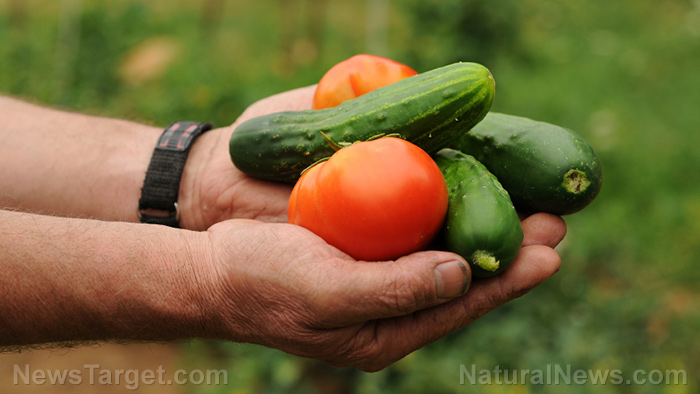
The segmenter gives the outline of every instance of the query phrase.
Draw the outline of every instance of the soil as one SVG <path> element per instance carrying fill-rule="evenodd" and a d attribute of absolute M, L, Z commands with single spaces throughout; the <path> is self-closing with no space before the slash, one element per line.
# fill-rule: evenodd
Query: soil
<path fill-rule="evenodd" d="M 91 394 L 136 393 L 183 394 L 187 387 L 173 383 L 173 376 L 181 367 L 182 353 L 180 344 L 133 344 L 129 345 L 103 344 L 66 349 L 34 350 L 30 349 L 19 352 L 0 354 L 0 392 L 4 394 L 65 393 Z M 65 377 L 63 383 L 56 382 L 56 377 L 61 374 Z M 52 376 L 56 383 L 51 383 Z"/>

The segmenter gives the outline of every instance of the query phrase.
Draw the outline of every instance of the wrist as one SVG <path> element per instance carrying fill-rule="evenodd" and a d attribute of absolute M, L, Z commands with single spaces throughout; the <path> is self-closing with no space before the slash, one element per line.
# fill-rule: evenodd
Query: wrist
<path fill-rule="evenodd" d="M 117 253 L 106 269 L 102 278 L 105 289 L 99 292 L 109 297 L 94 305 L 95 320 L 100 321 L 103 333 L 94 339 L 148 341 L 178 340 L 201 337 L 205 333 L 207 306 L 212 279 L 208 271 L 211 249 L 207 234 L 175 229 L 164 226 L 144 226 L 129 224 L 121 224 L 136 236 L 126 246 L 127 254 Z M 106 239 L 107 244 L 112 242 Z"/>
<path fill-rule="evenodd" d="M 165 225 L 173 227 L 180 227 L 181 215 L 180 204 L 184 203 L 180 199 L 180 192 L 183 174 L 192 146 L 201 135 L 211 129 L 211 124 L 201 122 L 177 121 L 170 124 L 159 137 L 152 154 L 141 190 L 138 212 L 140 221 L 146 223 Z"/>
<path fill-rule="evenodd" d="M 207 217 L 219 209 L 215 201 L 211 202 L 205 199 L 202 184 L 202 180 L 207 178 L 207 168 L 212 158 L 216 153 L 216 148 L 220 144 L 227 146 L 225 141 L 221 140 L 221 129 L 216 129 L 204 133 L 195 140 L 191 148 L 181 176 L 178 200 L 181 215 L 180 220 L 180 227 L 182 228 L 200 231 L 206 230 L 210 225 L 211 220 Z"/>
<path fill-rule="evenodd" d="M 143 272 L 149 272 L 148 277 L 134 281 L 136 285 L 141 285 L 133 295 L 122 301 L 136 305 L 142 304 L 140 310 L 134 316 L 135 326 L 152 326 L 151 337 L 141 338 L 139 332 L 135 332 L 135 340 L 176 340 L 202 337 L 206 331 L 207 323 L 211 319 L 207 316 L 213 280 L 211 270 L 211 245 L 208 235 L 203 232 L 184 231 L 161 226 L 148 226 L 158 231 L 158 237 L 144 249 L 146 266 Z M 142 325 L 138 322 L 145 319 Z"/>
<path fill-rule="evenodd" d="M 122 147 L 104 153 L 104 158 L 101 166 L 104 176 L 111 186 L 104 185 L 102 197 L 103 206 L 98 208 L 96 214 L 90 216 L 98 219 L 138 223 L 138 203 L 149 162 L 155 145 L 162 132 L 161 128 L 125 121 L 113 120 L 115 127 L 119 127 L 122 131 L 114 131 L 114 135 L 121 134 L 124 142 Z"/>
<path fill-rule="evenodd" d="M 249 342 L 260 331 L 248 327 L 248 323 L 264 313 L 258 308 L 264 307 L 263 295 L 267 289 L 265 285 L 253 285 L 260 275 L 266 275 L 256 255 L 260 253 L 258 248 L 263 246 L 259 237 L 254 236 L 256 232 L 251 226 L 258 226 L 258 222 L 250 222 L 243 220 L 231 220 L 214 225 L 204 232 L 196 232 L 205 236 L 208 248 L 202 252 L 204 257 L 198 260 L 195 267 L 196 277 L 200 278 L 197 282 L 197 295 L 202 306 L 200 324 L 201 330 L 199 337 L 206 339 L 220 339 L 238 342 Z M 250 268 L 255 271 L 249 273 Z"/>

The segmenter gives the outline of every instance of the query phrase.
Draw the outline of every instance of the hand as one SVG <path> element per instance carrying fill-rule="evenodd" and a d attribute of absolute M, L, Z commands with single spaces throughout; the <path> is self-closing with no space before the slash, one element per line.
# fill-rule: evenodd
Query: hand
<path fill-rule="evenodd" d="M 251 118 L 265 114 L 287 110 L 299 110 L 311 108 L 315 87 L 314 85 L 275 95 L 259 101 L 248 107 L 232 126 L 209 131 L 200 136 L 192 147 L 183 174 L 180 193 L 181 227 L 195 230 L 205 230 L 214 224 L 227 219 L 236 218 L 256 219 L 267 222 L 287 222 L 287 206 L 292 185 L 263 181 L 249 177 L 235 168 L 228 153 L 228 145 L 231 134 L 240 123 Z"/>
<path fill-rule="evenodd" d="M 217 224 L 209 230 L 213 256 L 203 277 L 214 277 L 208 306 L 205 337 L 257 343 L 302 356 L 322 360 L 334 366 L 350 366 L 366 371 L 380 370 L 416 350 L 472 322 L 489 311 L 508 301 L 523 295 L 556 272 L 560 265 L 560 257 L 553 249 L 566 234 L 565 222 L 557 216 L 540 213 L 523 219 L 524 238 L 523 247 L 511 267 L 498 277 L 475 280 L 465 295 L 460 295 L 464 285 L 471 281 L 470 270 L 460 270 L 463 259 L 453 253 L 433 251 L 418 252 L 389 262 L 358 262 L 329 245 L 310 232 L 298 226 L 235 220 Z M 442 263 L 448 263 L 441 274 L 444 284 L 436 284 L 435 268 Z"/>

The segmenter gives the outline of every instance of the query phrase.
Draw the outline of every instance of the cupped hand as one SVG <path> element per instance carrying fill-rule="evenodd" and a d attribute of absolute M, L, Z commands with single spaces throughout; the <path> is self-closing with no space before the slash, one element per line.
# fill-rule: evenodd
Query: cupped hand
<path fill-rule="evenodd" d="M 208 305 L 205 337 L 255 343 L 279 349 L 289 353 L 324 361 L 334 366 L 350 366 L 366 371 L 381 370 L 406 355 L 468 324 L 502 304 L 526 293 L 559 270 L 560 259 L 554 248 L 566 234 L 565 222 L 558 216 L 540 213 L 523 219 L 524 239 L 520 254 L 508 270 L 496 277 L 471 281 L 470 271 L 462 258 L 452 253 L 433 251 L 418 252 L 393 261 L 379 262 L 355 261 L 303 228 L 288 224 L 267 224 L 256 221 L 238 220 L 223 222 L 209 229 L 212 255 L 205 276 L 214 278 Z"/>
<path fill-rule="evenodd" d="M 201 135 L 194 143 L 188 157 L 181 181 L 179 201 L 181 213 L 180 227 L 195 230 L 205 230 L 214 224 L 227 219 L 238 218 L 254 219 L 267 222 L 287 222 L 286 211 L 292 185 L 263 181 L 249 177 L 237 169 L 232 163 L 228 149 L 230 136 L 237 126 L 244 121 L 265 114 L 290 110 L 310 109 L 315 89 L 314 85 L 278 94 L 258 101 L 246 109 L 233 125 L 212 130 Z"/>

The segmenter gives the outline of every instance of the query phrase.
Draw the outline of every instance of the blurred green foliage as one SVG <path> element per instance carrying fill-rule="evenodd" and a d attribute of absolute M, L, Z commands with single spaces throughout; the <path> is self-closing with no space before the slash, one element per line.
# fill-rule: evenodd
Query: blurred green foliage
<path fill-rule="evenodd" d="M 600 196 L 588 209 L 566 218 L 570 230 L 559 250 L 564 262 L 560 272 L 534 291 L 440 341 L 414 353 L 382 372 L 371 374 L 330 367 L 257 346 L 199 341 L 188 345 L 186 363 L 229 369 L 229 386 L 204 390 L 230 393 L 286 392 L 437 393 L 466 392 L 501 393 L 688 393 L 700 391 L 700 290 L 700 269 L 695 267 L 700 247 L 700 2 L 691 0 L 549 1 L 426 0 L 347 2 L 332 0 L 227 1 L 223 0 L 192 1 L 0 0 L 0 91 L 29 100 L 95 114 L 125 118 L 163 126 L 175 119 L 209 120 L 219 126 L 232 123 L 248 104 L 271 94 L 315 83 L 330 66 L 367 48 L 385 48 L 380 54 L 408 64 L 420 72 L 456 61 L 478 61 L 491 69 L 497 82 L 496 110 L 554 123 L 579 131 L 597 149 L 606 179 Z M 460 384 L 460 367 L 543 370 L 553 364 L 586 370 L 620 369 L 628 379 L 636 369 L 686 369 L 688 385 L 482 385 Z"/>

